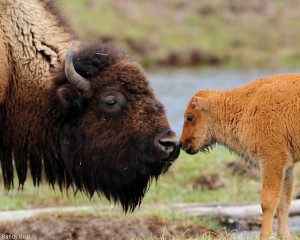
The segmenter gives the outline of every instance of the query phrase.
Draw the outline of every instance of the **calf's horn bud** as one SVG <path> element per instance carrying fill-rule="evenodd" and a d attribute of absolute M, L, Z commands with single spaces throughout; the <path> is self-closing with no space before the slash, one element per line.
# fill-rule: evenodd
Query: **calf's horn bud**
<path fill-rule="evenodd" d="M 87 91 L 90 89 L 90 85 L 89 81 L 77 73 L 74 67 L 73 58 L 73 45 L 72 45 L 68 48 L 65 61 L 65 74 L 69 82 L 74 85 L 79 89 L 83 91 Z"/>

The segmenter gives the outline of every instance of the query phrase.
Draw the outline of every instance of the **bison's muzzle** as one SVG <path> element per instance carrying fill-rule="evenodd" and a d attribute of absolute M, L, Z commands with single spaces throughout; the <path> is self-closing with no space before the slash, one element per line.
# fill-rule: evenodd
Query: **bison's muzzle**
<path fill-rule="evenodd" d="M 168 134 L 164 134 L 155 139 L 155 147 L 160 151 L 163 158 L 169 160 L 167 161 L 172 161 L 176 159 L 179 155 L 180 151 L 180 142 L 178 138 L 174 133 L 166 133 Z"/>

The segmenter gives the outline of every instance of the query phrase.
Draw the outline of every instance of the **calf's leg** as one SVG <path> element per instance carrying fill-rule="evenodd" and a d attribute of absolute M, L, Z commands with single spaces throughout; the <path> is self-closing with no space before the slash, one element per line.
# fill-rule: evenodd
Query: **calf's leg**
<path fill-rule="evenodd" d="M 277 233 L 279 238 L 283 239 L 287 239 L 291 238 L 291 236 L 288 229 L 288 215 L 292 197 L 293 181 L 293 166 L 289 166 L 285 171 L 285 174 L 283 186 L 280 201 L 277 209 L 278 221 L 278 229 Z"/>
<path fill-rule="evenodd" d="M 262 223 L 260 234 L 260 239 L 269 239 L 272 235 L 273 223 L 274 215 L 279 204 L 280 200 L 280 196 L 282 188 L 284 175 L 284 168 L 285 170 L 284 164 L 281 164 L 283 159 L 278 159 L 270 158 L 262 159 L 260 166 L 262 178 L 261 204 L 262 212 L 263 212 Z"/>

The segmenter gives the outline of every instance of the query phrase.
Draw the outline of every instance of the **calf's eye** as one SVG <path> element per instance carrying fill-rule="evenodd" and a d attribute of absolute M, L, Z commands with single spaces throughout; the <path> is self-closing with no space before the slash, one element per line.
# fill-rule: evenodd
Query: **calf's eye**
<path fill-rule="evenodd" d="M 193 122 L 194 121 L 194 117 L 192 115 L 188 115 L 186 118 L 186 121 L 189 122 Z"/>

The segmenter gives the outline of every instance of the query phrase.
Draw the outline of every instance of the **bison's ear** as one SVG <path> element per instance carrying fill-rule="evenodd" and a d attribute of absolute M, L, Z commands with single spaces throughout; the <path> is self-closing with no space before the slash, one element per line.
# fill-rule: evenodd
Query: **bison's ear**
<path fill-rule="evenodd" d="M 191 103 L 195 108 L 196 109 L 202 111 L 208 111 L 209 109 L 209 104 L 207 100 L 205 98 L 196 96 L 194 98 L 193 96 Z"/>
<path fill-rule="evenodd" d="M 56 96 L 61 106 L 69 112 L 75 114 L 77 114 L 81 112 L 83 108 L 84 98 L 84 97 L 81 92 L 77 89 L 73 87 L 70 87 L 62 86 L 58 88 L 56 92 Z"/>

